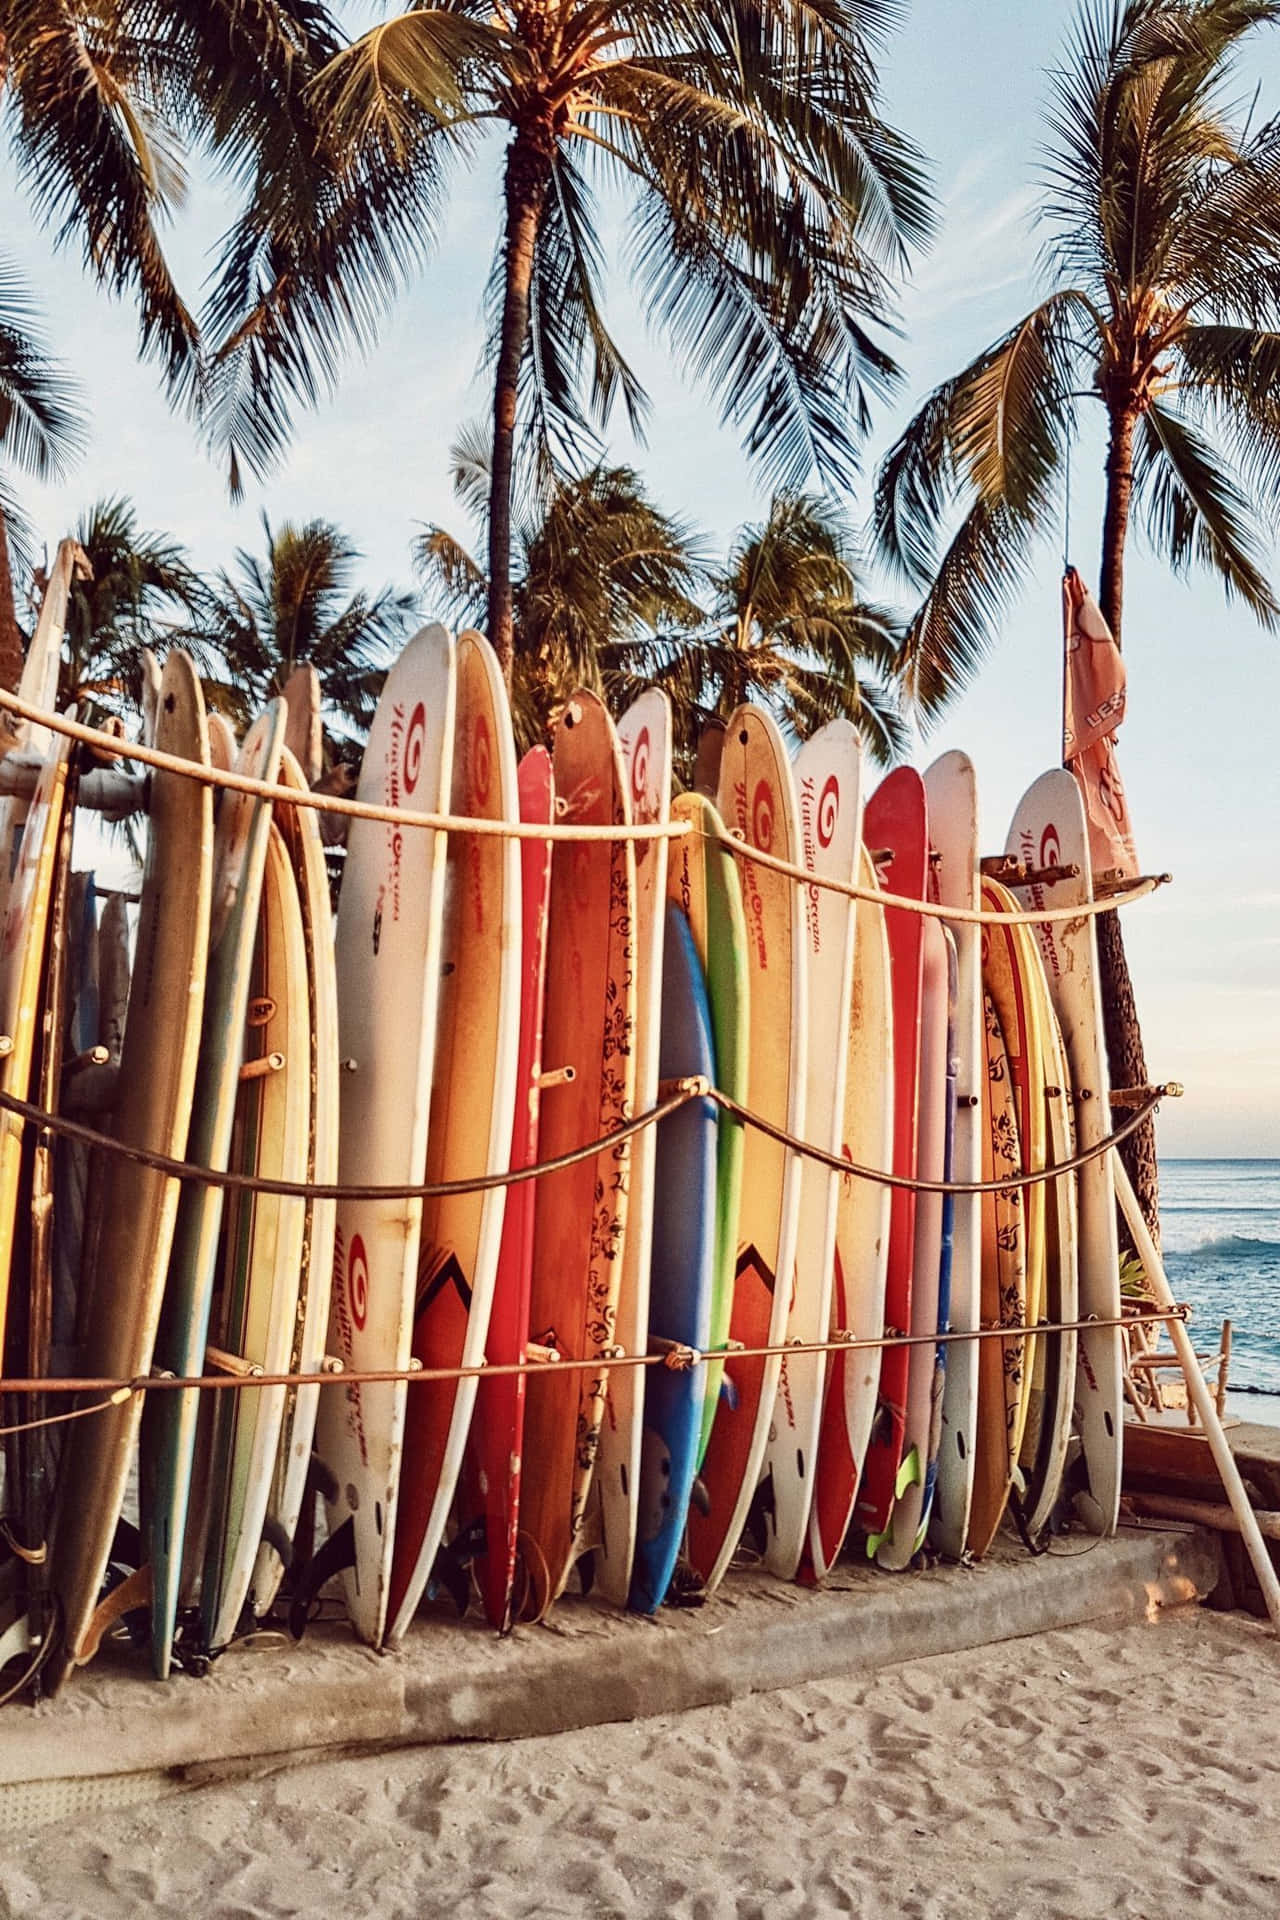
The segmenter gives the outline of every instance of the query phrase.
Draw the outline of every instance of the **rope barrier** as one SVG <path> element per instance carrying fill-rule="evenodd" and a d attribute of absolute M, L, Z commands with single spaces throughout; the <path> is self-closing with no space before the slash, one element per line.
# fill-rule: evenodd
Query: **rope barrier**
<path fill-rule="evenodd" d="M 579 1358 L 540 1359 L 453 1367 L 412 1366 L 388 1369 L 184 1376 L 161 1374 L 122 1379 L 105 1376 L 0 1378 L 0 1394 L 40 1395 L 97 1392 L 109 1396 L 94 1406 L 44 1418 L 44 1425 L 105 1410 L 136 1394 L 176 1391 L 240 1391 L 303 1386 L 351 1386 L 456 1382 L 462 1380 L 567 1372 L 607 1371 L 613 1368 L 670 1366 L 669 1352 L 634 1354 L 611 1351 Z M 988 1339 L 1019 1340 L 1079 1331 L 1098 1332 L 1149 1323 L 1186 1323 L 1192 1312 L 1187 1302 L 1110 1317 L 1089 1317 L 1056 1322 L 1010 1323 L 964 1330 L 941 1330 L 915 1334 L 888 1332 L 877 1337 L 841 1332 L 823 1341 L 779 1343 L 685 1351 L 688 1371 L 710 1359 L 741 1360 L 951 1344 Z M 1 1434 L 21 1429 L 3 1428 Z"/>
<path fill-rule="evenodd" d="M 1078 920 L 1125 908 L 1170 882 L 1170 874 L 1147 876 L 1128 889 L 1107 898 L 1072 905 L 1001 912 L 947 906 L 823 875 L 749 845 L 740 835 L 708 833 L 691 822 L 676 820 L 644 824 L 558 825 L 409 811 L 281 785 L 182 758 L 48 711 L 0 689 L 0 708 L 92 748 L 99 756 L 127 760 L 279 804 L 404 827 L 539 842 L 634 842 L 681 839 L 694 834 L 734 855 L 803 884 L 855 900 L 960 925 L 1033 925 Z"/>
<path fill-rule="evenodd" d="M 229 1170 L 216 1170 L 128 1143 L 0 1089 L 0 1112 L 8 1112 L 23 1123 L 95 1150 L 112 1154 L 172 1178 L 222 1189 L 302 1199 L 382 1201 L 441 1197 L 489 1191 L 543 1177 L 611 1150 L 695 1100 L 708 1100 L 732 1117 L 792 1151 L 842 1175 L 909 1191 L 963 1196 L 1001 1193 L 1049 1183 L 1081 1169 L 1135 1132 L 1173 1090 L 1173 1082 L 1154 1088 L 1120 1126 L 1080 1153 L 1052 1165 L 978 1182 L 932 1181 L 862 1166 L 787 1132 L 715 1088 L 700 1075 L 678 1081 L 674 1091 L 651 1108 L 592 1141 L 549 1160 L 500 1172 L 441 1182 L 389 1185 L 345 1185 L 337 1183 L 295 1182 Z"/>

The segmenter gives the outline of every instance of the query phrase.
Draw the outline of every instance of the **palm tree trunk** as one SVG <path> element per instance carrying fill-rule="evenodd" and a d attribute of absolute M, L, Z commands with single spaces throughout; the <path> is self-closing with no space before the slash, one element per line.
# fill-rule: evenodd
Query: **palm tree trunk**
<path fill-rule="evenodd" d="M 1114 1087 L 1141 1087 L 1148 1083 L 1148 1071 L 1137 1009 L 1118 913 L 1099 915 L 1097 925 L 1100 978 L 1110 1077 Z M 1133 405 L 1121 402 L 1111 408 L 1099 605 L 1119 647 L 1121 643 L 1125 546 L 1133 483 L 1133 451 L 1138 415 Z M 1121 1155 L 1147 1225 L 1158 1247 L 1160 1242 L 1157 1151 L 1153 1121 L 1148 1120 L 1121 1146 Z"/>
<path fill-rule="evenodd" d="M 511 576 L 511 498 L 519 373 L 529 329 L 531 283 L 537 237 L 555 152 L 555 129 L 548 118 L 519 127 L 508 151 L 504 185 L 506 211 L 503 308 L 495 387 L 493 445 L 490 492 L 488 621 L 490 639 L 510 686 L 514 652 L 513 603 Z"/>
<path fill-rule="evenodd" d="M 9 550 L 7 527 L 2 509 L 0 509 L 0 684 L 6 691 L 17 692 L 24 662 L 23 638 L 17 619 Z"/>

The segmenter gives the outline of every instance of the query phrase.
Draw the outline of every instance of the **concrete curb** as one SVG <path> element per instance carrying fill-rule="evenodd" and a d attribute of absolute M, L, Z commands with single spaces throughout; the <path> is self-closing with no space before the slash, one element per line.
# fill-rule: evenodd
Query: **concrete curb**
<path fill-rule="evenodd" d="M 1117 1539 L 1088 1548 L 1066 1543 L 1038 1560 L 1007 1552 L 978 1565 L 889 1577 L 867 1568 L 841 1569 L 839 1584 L 812 1593 L 758 1576 L 734 1577 L 718 1602 L 696 1611 L 663 1613 L 655 1623 L 606 1612 L 588 1603 L 562 1603 L 550 1626 L 500 1640 L 477 1626 L 423 1626 L 394 1657 L 371 1654 L 334 1628 L 316 1631 L 301 1645 L 230 1653 L 205 1680 L 179 1675 L 161 1688 L 105 1654 L 56 1701 L 0 1715 L 0 1826 L 47 1817 L 75 1805 L 101 1805 L 186 1785 L 207 1774 L 246 1771 L 348 1750 L 520 1738 L 685 1709 L 1106 1618 L 1151 1618 L 1158 1608 L 1204 1597 L 1217 1581 L 1217 1552 L 1211 1536 L 1187 1528 L 1126 1529 Z"/>

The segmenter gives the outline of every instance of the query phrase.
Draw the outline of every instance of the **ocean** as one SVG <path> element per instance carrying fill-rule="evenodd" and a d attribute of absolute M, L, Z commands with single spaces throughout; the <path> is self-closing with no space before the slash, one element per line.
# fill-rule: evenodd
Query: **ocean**
<path fill-rule="evenodd" d="M 1211 1350 L 1224 1318 L 1232 1320 L 1233 1338 L 1229 1385 L 1232 1410 L 1243 1418 L 1280 1425 L 1280 1160 L 1165 1160 L 1159 1166 L 1164 1262 L 1174 1294 L 1194 1307 L 1191 1334 L 1199 1350 Z"/>

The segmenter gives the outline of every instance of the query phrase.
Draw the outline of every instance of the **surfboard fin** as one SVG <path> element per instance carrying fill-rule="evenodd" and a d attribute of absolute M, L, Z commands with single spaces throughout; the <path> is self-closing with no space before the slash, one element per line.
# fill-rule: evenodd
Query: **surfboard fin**
<path fill-rule="evenodd" d="M 913 1446 L 900 1463 L 895 1483 L 895 1499 L 901 1499 L 909 1488 L 922 1482 L 923 1477 L 918 1447 Z"/>
<path fill-rule="evenodd" d="M 426 1588 L 427 1598 L 434 1600 L 442 1590 L 450 1594 L 460 1618 L 466 1614 L 471 1595 L 470 1564 L 477 1556 L 487 1551 L 487 1530 L 484 1516 L 480 1515 L 457 1533 L 451 1542 L 441 1544 L 434 1560 Z"/>
<path fill-rule="evenodd" d="M 692 1509 L 705 1517 L 711 1513 L 711 1501 L 710 1494 L 705 1481 L 700 1474 L 694 1478 L 691 1490 L 690 1503 Z"/>
<path fill-rule="evenodd" d="M 766 1551 L 770 1524 L 776 1517 L 776 1504 L 772 1474 L 767 1472 L 758 1485 L 752 1498 L 744 1528 L 744 1532 L 758 1552 L 762 1554 Z"/>
<path fill-rule="evenodd" d="M 302 1571 L 294 1590 L 288 1616 L 289 1631 L 294 1639 L 301 1639 L 310 1620 L 312 1604 L 322 1587 L 337 1573 L 356 1564 L 354 1519 L 349 1516 L 327 1540 Z"/>
<path fill-rule="evenodd" d="M 726 1369 L 722 1375 L 719 1390 L 719 1397 L 729 1411 L 736 1411 L 739 1404 L 739 1397 L 737 1389 L 728 1371 Z"/>

